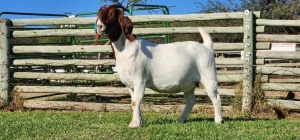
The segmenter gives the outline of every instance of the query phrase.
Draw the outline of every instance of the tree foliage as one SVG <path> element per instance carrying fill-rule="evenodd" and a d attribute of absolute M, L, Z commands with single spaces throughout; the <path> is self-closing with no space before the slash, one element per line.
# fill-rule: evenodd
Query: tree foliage
<path fill-rule="evenodd" d="M 195 2 L 195 4 L 199 5 L 196 7 L 200 8 L 200 13 L 210 13 L 227 12 L 232 12 L 241 11 L 241 8 L 240 3 L 232 1 L 232 0 L 221 1 L 219 0 L 208 0 L 207 3 L 208 4 L 203 4 L 203 2 Z"/>
<path fill-rule="evenodd" d="M 197 3 L 199 8 L 200 8 L 200 13 L 205 13 L 226 12 L 232 12 L 243 11 L 247 9 L 253 11 L 261 11 L 261 17 L 267 19 L 300 19 L 300 1 L 298 0 L 243 0 L 239 1 L 229 0 L 208 0 L 206 5 L 202 3 L 204 2 L 201 2 Z M 300 30 L 299 27 L 269 27 L 267 28 L 266 29 L 266 33 L 281 33 L 298 34 Z"/>
<path fill-rule="evenodd" d="M 208 0 L 206 5 L 201 2 L 197 3 L 200 10 L 199 12 L 207 13 L 220 12 L 230 12 L 243 11 L 247 9 L 249 10 L 256 11 L 260 11 L 262 12 L 262 16 L 263 18 L 276 19 L 299 19 L 300 9 L 300 4 L 299 0 L 243 0 L 239 1 L 227 0 L 222 1 L 218 0 Z"/>
<path fill-rule="evenodd" d="M 262 11 L 263 18 L 278 19 L 297 19 L 299 15 L 300 9 L 300 4 L 299 0 L 243 0 L 243 9 L 256 10 Z"/>
<path fill-rule="evenodd" d="M 126 7 L 127 7 L 131 4 L 138 3 L 144 4 L 147 3 L 147 0 L 100 0 L 100 3 L 111 3 L 109 2 L 113 3 L 120 4 Z"/>

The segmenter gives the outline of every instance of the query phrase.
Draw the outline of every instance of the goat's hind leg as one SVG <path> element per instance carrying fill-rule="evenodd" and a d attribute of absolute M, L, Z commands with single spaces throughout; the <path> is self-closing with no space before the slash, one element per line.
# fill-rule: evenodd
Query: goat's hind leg
<path fill-rule="evenodd" d="M 195 97 L 194 92 L 195 88 L 193 88 L 193 89 L 187 92 L 184 92 L 184 96 L 186 104 L 184 109 L 181 115 L 178 120 L 179 122 L 184 123 L 191 111 L 195 103 Z"/>
<path fill-rule="evenodd" d="M 215 122 L 218 123 L 222 123 L 221 105 L 221 100 L 217 90 L 217 81 L 215 80 L 210 80 L 212 79 L 208 80 L 202 81 L 203 85 L 204 85 L 208 95 L 211 100 L 213 104 L 215 115 Z"/>

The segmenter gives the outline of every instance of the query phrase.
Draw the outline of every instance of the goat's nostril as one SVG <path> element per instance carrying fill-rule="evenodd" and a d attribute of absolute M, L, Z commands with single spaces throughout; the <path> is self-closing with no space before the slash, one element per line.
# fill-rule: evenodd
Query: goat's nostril
<path fill-rule="evenodd" d="M 102 31 L 104 31 L 106 28 L 107 27 L 103 24 L 98 24 L 97 26 L 97 30 Z"/>

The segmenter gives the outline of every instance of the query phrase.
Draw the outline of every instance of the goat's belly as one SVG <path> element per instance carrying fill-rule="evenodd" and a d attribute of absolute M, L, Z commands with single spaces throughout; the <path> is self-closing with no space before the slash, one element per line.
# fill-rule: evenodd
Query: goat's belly
<path fill-rule="evenodd" d="M 152 70 L 151 77 L 148 83 L 147 83 L 149 88 L 155 91 L 165 93 L 172 93 L 185 92 L 190 90 L 194 88 L 196 84 L 200 82 L 200 75 L 196 67 L 180 67 L 179 65 L 173 64 L 177 67 L 175 68 L 170 68 L 161 66 L 161 69 L 153 71 Z"/>
<path fill-rule="evenodd" d="M 195 87 L 195 86 L 198 82 L 187 81 L 185 82 L 177 82 L 161 83 L 155 83 L 147 85 L 147 87 L 157 92 L 164 93 L 176 93 L 189 91 Z"/>

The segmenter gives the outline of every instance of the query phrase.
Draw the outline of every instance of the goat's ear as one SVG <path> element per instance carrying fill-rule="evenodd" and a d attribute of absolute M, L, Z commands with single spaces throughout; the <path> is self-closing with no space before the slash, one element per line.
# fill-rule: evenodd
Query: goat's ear
<path fill-rule="evenodd" d="M 133 42 L 135 38 L 133 34 L 132 33 L 133 28 L 133 24 L 131 20 L 131 19 L 126 16 L 124 18 L 123 14 L 123 11 L 120 10 L 119 14 L 119 18 L 118 19 L 121 27 L 126 36 L 127 39 L 131 42 Z"/>

